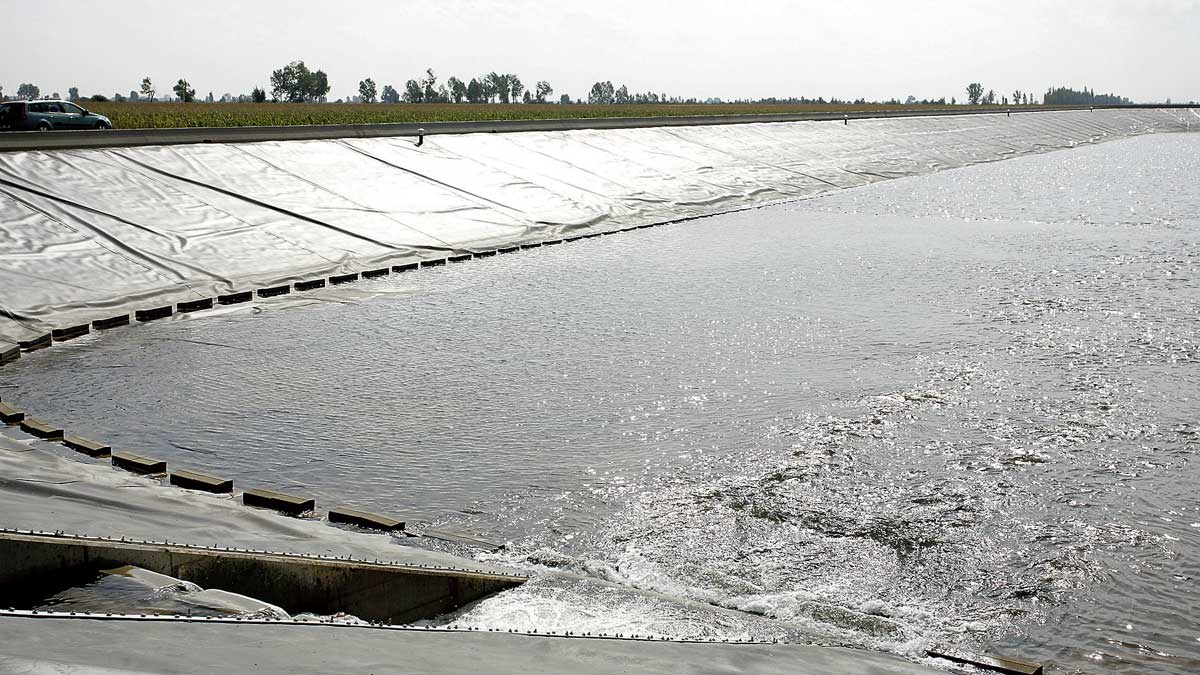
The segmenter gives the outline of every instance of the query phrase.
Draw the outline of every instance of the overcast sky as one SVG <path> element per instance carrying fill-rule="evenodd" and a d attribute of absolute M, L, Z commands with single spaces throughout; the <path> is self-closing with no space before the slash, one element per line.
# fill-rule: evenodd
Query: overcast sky
<path fill-rule="evenodd" d="M 453 74 L 465 79 L 490 71 L 517 73 L 527 85 L 544 78 L 560 93 L 582 98 L 597 79 L 684 97 L 835 96 L 841 98 L 964 97 L 965 84 L 976 79 L 1004 96 L 1016 89 L 1039 92 L 1058 84 L 1115 92 L 1140 101 L 1200 99 L 1200 0 L 741 0 L 587 0 L 503 0 L 397 0 L 393 2 L 288 0 L 180 2 L 163 0 L 0 0 L 0 15 L 5 18 L 0 84 L 12 96 L 21 82 L 33 82 L 47 94 L 78 86 L 82 94 L 129 92 L 148 74 L 162 93 L 185 76 L 201 94 L 247 93 L 258 84 L 267 89 L 270 71 L 296 58 L 328 72 L 332 99 L 353 95 L 364 76 L 398 88 L 431 66 L 442 80 Z"/>

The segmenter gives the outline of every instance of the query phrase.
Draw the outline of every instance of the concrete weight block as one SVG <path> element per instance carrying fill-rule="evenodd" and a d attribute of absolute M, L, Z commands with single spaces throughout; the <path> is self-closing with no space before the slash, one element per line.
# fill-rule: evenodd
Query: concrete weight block
<path fill-rule="evenodd" d="M 351 524 L 361 527 L 386 531 L 405 530 L 405 522 L 387 516 L 351 509 L 338 507 L 330 510 L 328 514 L 330 522 Z"/>
<path fill-rule="evenodd" d="M 233 492 L 233 481 L 201 473 L 183 470 L 177 470 L 170 473 L 169 480 L 170 484 L 183 488 L 221 494 L 227 494 Z"/>
<path fill-rule="evenodd" d="M 95 442 L 81 437 L 73 436 L 65 436 L 62 441 L 64 445 L 72 449 L 92 457 L 100 458 L 110 456 L 111 452 L 110 446 Z"/>
<path fill-rule="evenodd" d="M 111 461 L 114 466 L 136 473 L 145 474 L 158 474 L 165 473 L 167 469 L 167 462 L 126 452 L 111 452 Z"/>
<path fill-rule="evenodd" d="M 271 509 L 291 515 L 297 515 L 315 509 L 315 499 L 306 497 L 293 495 L 265 489 L 248 489 L 243 492 L 243 501 L 244 505 L 262 507 Z"/>

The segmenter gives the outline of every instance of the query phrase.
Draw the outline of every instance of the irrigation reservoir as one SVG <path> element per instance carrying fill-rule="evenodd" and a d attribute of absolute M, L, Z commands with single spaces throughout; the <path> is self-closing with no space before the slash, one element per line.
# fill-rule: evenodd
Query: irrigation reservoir
<path fill-rule="evenodd" d="M 482 628 L 630 632 L 682 638 L 745 638 L 853 646 L 917 657 L 939 642 L 1017 654 L 1072 672 L 1194 673 L 1200 666 L 1200 465 L 1196 393 L 1200 388 L 1200 136 L 1170 133 L 879 183 L 801 201 L 409 273 L 132 327 L 112 336 L 88 336 L 5 366 L 3 396 L 116 446 L 153 449 L 157 456 L 375 511 L 405 514 L 413 528 L 436 526 L 509 542 L 504 551 L 451 550 L 532 573 L 533 581 L 438 620 Z"/>

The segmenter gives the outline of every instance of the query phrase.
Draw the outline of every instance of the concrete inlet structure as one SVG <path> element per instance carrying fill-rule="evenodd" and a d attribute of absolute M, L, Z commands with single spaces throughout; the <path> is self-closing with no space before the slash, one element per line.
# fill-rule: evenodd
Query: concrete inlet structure
<path fill-rule="evenodd" d="M 496 592 L 523 584 L 524 577 L 396 564 L 330 559 L 309 556 L 243 551 L 220 551 L 208 548 L 163 544 L 137 543 L 56 535 L 0 533 L 0 595 L 12 606 L 31 605 L 64 589 L 90 581 L 102 569 L 129 565 L 193 582 L 207 588 L 219 588 L 274 604 L 293 614 L 305 612 L 328 615 L 344 612 L 371 622 L 403 623 L 435 617 Z"/>

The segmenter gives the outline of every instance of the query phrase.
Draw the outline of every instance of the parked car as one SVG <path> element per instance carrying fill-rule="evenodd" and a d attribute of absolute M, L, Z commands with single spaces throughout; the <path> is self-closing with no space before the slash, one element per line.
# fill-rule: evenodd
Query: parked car
<path fill-rule="evenodd" d="M 89 129 L 101 130 L 112 129 L 111 121 L 106 117 L 90 111 L 74 103 L 58 100 L 38 100 L 34 101 L 12 101 L 0 103 L 0 130 L 15 131 L 43 131 Z"/>

